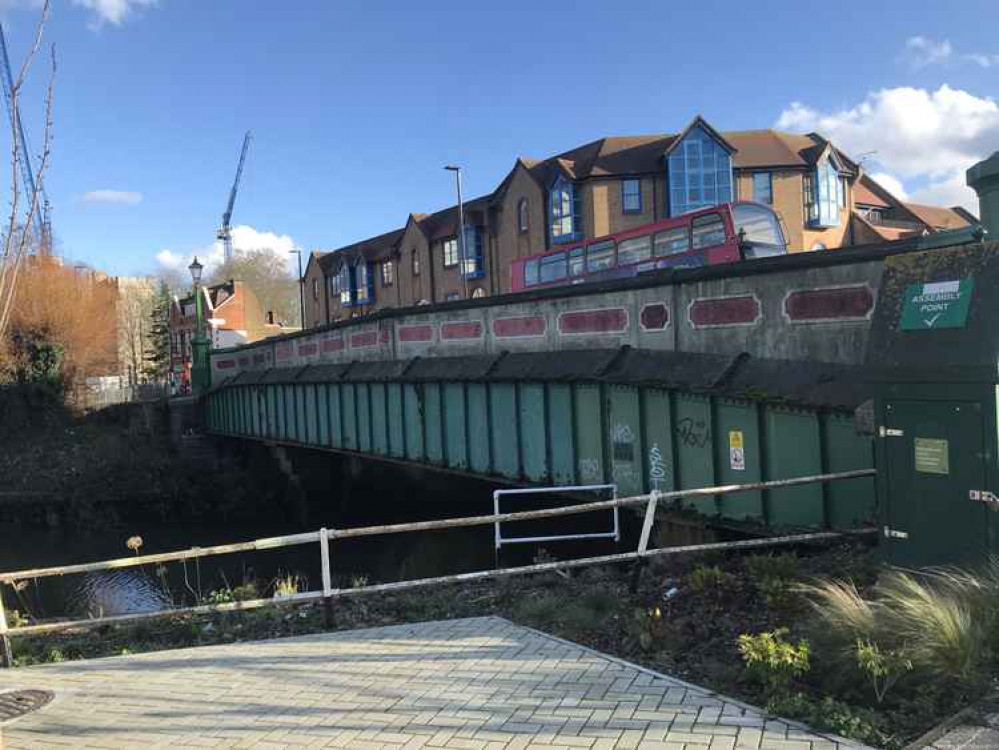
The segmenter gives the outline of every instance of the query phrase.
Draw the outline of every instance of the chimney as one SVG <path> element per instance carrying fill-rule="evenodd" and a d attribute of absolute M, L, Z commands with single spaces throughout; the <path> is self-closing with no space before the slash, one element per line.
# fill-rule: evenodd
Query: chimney
<path fill-rule="evenodd" d="M 979 198 L 979 211 L 981 223 L 993 238 L 999 237 L 999 150 L 990 157 L 970 167 L 966 174 L 967 184 L 975 190 Z"/>
<path fill-rule="evenodd" d="M 268 311 L 267 314 L 267 322 L 270 326 L 274 324 L 274 312 L 272 311 Z"/>

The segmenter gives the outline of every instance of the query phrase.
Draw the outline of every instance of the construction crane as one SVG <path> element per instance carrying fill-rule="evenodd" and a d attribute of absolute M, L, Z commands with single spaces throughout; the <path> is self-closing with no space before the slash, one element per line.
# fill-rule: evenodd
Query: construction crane
<path fill-rule="evenodd" d="M 40 242 L 40 252 L 47 255 L 51 250 L 51 227 L 49 215 L 49 202 L 43 186 L 37 185 L 31 161 L 31 155 L 14 95 L 14 86 L 5 35 L 2 25 L 0 25 L 0 54 L 2 58 L 3 69 L 1 78 L 6 106 L 13 128 L 12 136 L 17 140 L 17 148 L 21 155 L 19 163 L 24 183 L 30 192 L 28 196 L 38 196 L 38 205 L 34 214 L 34 227 Z"/>
<path fill-rule="evenodd" d="M 216 237 L 224 243 L 224 260 L 228 263 L 232 258 L 231 219 L 239 184 L 251 137 L 251 132 L 247 131 L 245 135 L 234 181 L 230 193 L 227 206 L 222 218 L 222 222 Z"/>

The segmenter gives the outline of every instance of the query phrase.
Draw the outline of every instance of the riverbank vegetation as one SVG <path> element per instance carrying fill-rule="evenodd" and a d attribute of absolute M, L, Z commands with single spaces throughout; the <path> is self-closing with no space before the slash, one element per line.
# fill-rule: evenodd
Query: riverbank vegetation
<path fill-rule="evenodd" d="M 496 614 L 747 701 L 780 715 L 880 747 L 898 748 L 991 689 L 997 661 L 992 649 L 999 631 L 999 563 L 979 576 L 957 571 L 933 573 L 921 578 L 877 566 L 868 547 L 852 544 L 777 554 L 726 555 L 653 561 L 636 581 L 628 566 L 603 567 L 393 593 L 375 593 L 335 601 L 329 613 L 320 605 L 269 607 L 259 610 L 203 616 L 183 616 L 55 636 L 17 639 L 15 646 L 18 665 L 218 643 L 225 643 L 426 620 Z M 204 597 L 214 603 L 287 593 L 302 583 L 291 574 L 273 582 L 245 581 L 234 588 L 224 585 Z M 342 575 L 341 586 L 367 584 L 363 574 Z"/>

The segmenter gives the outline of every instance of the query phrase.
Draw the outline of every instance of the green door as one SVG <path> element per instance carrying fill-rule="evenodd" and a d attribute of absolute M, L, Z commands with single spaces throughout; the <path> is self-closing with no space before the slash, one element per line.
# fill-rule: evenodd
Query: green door
<path fill-rule="evenodd" d="M 891 562 L 904 565 L 930 565 L 980 559 L 986 551 L 988 511 L 984 504 L 970 499 L 969 492 L 985 489 L 983 417 L 979 403 L 896 400 L 885 403 L 885 451 L 887 466 L 887 526 L 883 530 Z"/>

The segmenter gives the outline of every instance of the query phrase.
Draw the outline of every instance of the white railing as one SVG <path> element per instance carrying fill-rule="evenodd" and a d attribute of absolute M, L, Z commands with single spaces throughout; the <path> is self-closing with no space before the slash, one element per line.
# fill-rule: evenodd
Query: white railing
<path fill-rule="evenodd" d="M 171 608 L 157 611 L 74 620 L 55 621 L 15 627 L 8 627 L 1 595 L 0 600 L 0 653 L 4 666 L 12 665 L 11 636 L 35 635 L 116 623 L 182 615 L 255 609 L 266 606 L 319 601 L 329 602 L 339 597 L 403 590 L 411 588 L 638 560 L 648 557 L 722 550 L 750 549 L 834 539 L 847 534 L 876 534 L 876 529 L 863 528 L 846 532 L 813 532 L 735 541 L 650 549 L 648 545 L 656 509 L 660 503 L 694 497 L 723 495 L 746 491 L 775 489 L 869 477 L 876 474 L 874 468 L 788 479 L 665 492 L 604 500 L 562 507 L 398 524 L 342 529 L 321 528 L 317 531 L 238 543 L 65 566 L 31 569 L 0 573 L 0 585 L 41 578 L 129 568 L 241 552 L 266 550 L 306 544 L 319 544 L 322 575 L 322 589 L 269 598 Z M 635 551 L 593 557 L 347 588 L 333 588 L 329 541 L 368 536 L 498 524 L 502 522 L 523 521 L 571 515 L 645 505 L 645 516 L 638 546 Z"/>
<path fill-rule="evenodd" d="M 611 509 L 612 517 L 612 531 L 602 532 L 580 533 L 534 537 L 502 537 L 501 521 L 494 522 L 494 539 L 497 552 L 505 545 L 515 544 L 592 539 L 612 539 L 620 541 L 619 508 L 616 506 Z M 502 498 L 509 496 L 521 496 L 543 494 L 567 494 L 577 492 L 610 491 L 613 499 L 617 497 L 617 486 L 613 484 L 601 484 L 599 485 L 562 486 L 497 490 L 493 492 L 494 507 L 494 517 L 502 516 L 500 504 Z"/>

